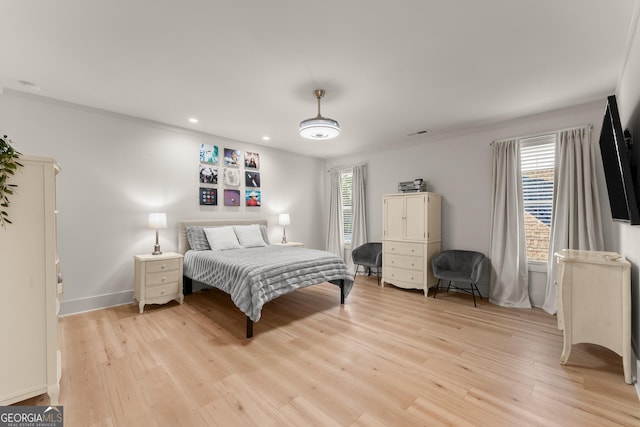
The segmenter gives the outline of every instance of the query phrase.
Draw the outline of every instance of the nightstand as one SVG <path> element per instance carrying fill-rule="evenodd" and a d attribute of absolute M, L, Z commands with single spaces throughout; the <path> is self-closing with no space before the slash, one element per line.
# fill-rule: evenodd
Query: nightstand
<path fill-rule="evenodd" d="M 183 299 L 183 255 L 170 252 L 159 255 L 154 255 L 148 254 L 135 256 L 135 277 L 134 300 L 138 302 L 140 313 L 143 313 L 144 304 L 164 304 L 174 299 L 182 305 Z"/>
<path fill-rule="evenodd" d="M 304 243 L 300 242 L 289 242 L 285 243 L 274 243 L 274 245 L 286 246 L 295 247 L 304 247 Z"/>

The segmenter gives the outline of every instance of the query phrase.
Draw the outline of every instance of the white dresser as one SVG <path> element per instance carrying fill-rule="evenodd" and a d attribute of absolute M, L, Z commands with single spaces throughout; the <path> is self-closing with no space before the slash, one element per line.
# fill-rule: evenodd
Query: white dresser
<path fill-rule="evenodd" d="M 10 200 L 10 206 L 7 211 L 12 224 L 7 224 L 6 229 L 0 228 L 0 284 L 3 296 L 0 300 L 0 340 L 2 347 L 0 354 L 0 405 L 8 405 L 48 392 L 51 405 L 58 405 L 61 360 L 58 344 L 58 292 L 62 292 L 61 274 L 57 252 L 56 219 L 56 176 L 60 169 L 53 159 L 22 156 L 20 160 L 24 167 L 18 170 L 10 182 L 18 186 Z"/>
<path fill-rule="evenodd" d="M 383 265 L 382 286 L 386 283 L 392 284 L 398 287 L 412 289 L 423 289 L 426 297 L 429 287 L 436 286 L 437 280 L 433 275 L 431 267 L 431 259 L 441 251 L 441 194 L 421 192 L 420 193 L 398 194 L 384 195 L 383 200 Z"/>
<path fill-rule="evenodd" d="M 561 364 L 567 364 L 570 355 L 572 344 L 583 343 L 593 343 L 607 348 L 622 356 L 625 382 L 631 385 L 631 298 L 630 263 L 618 253 L 608 252 L 573 250 L 563 250 L 554 254 L 558 263 L 556 275 L 558 298 L 558 329 L 563 330 L 564 340 Z"/>

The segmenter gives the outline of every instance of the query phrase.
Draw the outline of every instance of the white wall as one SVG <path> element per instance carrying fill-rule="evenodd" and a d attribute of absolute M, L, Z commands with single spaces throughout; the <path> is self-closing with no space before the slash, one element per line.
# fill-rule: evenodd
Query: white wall
<path fill-rule="evenodd" d="M 445 137 L 434 136 L 412 140 L 406 136 L 398 139 L 398 148 L 391 151 L 378 151 L 325 161 L 326 170 L 338 166 L 363 163 L 368 163 L 367 196 L 369 241 L 380 241 L 382 236 L 382 194 L 397 192 L 398 182 L 422 178 L 429 181 L 429 190 L 443 195 L 442 217 L 443 237 L 442 248 L 475 250 L 488 255 L 490 246 L 491 154 L 490 143 L 494 140 L 540 133 L 587 124 L 593 124 L 592 142 L 596 144 L 600 132 L 606 99 L 597 102 L 509 121 L 468 132 L 464 135 Z M 531 277 L 533 288 L 530 293 L 535 304 L 541 305 L 543 301 L 545 277 L 544 273 L 533 273 Z M 600 183 L 604 217 L 610 222 L 604 179 Z M 612 229 L 609 224 L 605 229 L 605 243 L 609 248 L 616 244 Z M 480 289 L 483 295 L 488 295 L 488 279 L 486 278 Z M 325 186 L 329 189 L 329 177 L 325 170 Z M 325 208 L 325 219 L 329 215 Z"/>
<path fill-rule="evenodd" d="M 212 217 L 225 218 L 236 217 L 269 219 L 271 241 L 280 241 L 282 228 L 277 225 L 277 213 L 290 212 L 292 223 L 287 229 L 288 240 L 304 242 L 307 247 L 323 248 L 325 239 L 320 228 L 323 196 L 322 181 L 323 162 L 317 159 L 173 128 L 155 123 L 5 90 L 0 97 L 0 130 L 14 141 L 14 148 L 25 154 L 55 158 L 62 166 L 57 188 L 59 253 L 64 273 L 64 290 L 61 313 L 65 314 L 129 302 L 132 298 L 133 282 L 133 255 L 152 252 L 155 238 L 154 230 L 146 229 L 147 213 L 153 211 L 167 211 L 169 229 L 160 231 L 160 244 L 164 252 L 177 250 L 177 221 L 181 219 Z M 258 152 L 261 163 L 262 207 L 200 207 L 198 201 L 198 186 L 199 147 L 203 143 Z"/>
<path fill-rule="evenodd" d="M 616 95 L 623 128 L 629 128 L 632 134 L 634 143 L 634 158 L 640 165 L 640 81 L 638 77 L 640 73 L 640 31 L 638 27 L 638 14 L 640 7 L 637 2 L 636 7 L 635 32 L 632 36 L 625 65 L 616 91 Z M 627 258 L 632 264 L 632 346 L 636 355 L 640 355 L 640 280 L 638 267 L 640 263 L 640 226 L 632 226 L 622 223 L 617 223 L 616 230 L 619 240 L 619 245 L 615 250 Z M 636 179 L 636 184 L 640 186 L 640 179 Z"/>

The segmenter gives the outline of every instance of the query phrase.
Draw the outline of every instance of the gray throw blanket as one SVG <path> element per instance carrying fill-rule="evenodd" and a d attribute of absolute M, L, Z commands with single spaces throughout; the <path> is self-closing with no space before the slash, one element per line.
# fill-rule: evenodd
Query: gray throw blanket
<path fill-rule="evenodd" d="M 269 301 L 297 289 L 325 282 L 330 282 L 339 286 L 340 280 L 344 280 L 344 296 L 348 295 L 353 285 L 353 279 L 342 259 L 330 252 L 303 248 L 270 245 L 265 247 L 247 248 L 222 251 L 187 251 L 184 260 L 184 275 L 198 281 L 219 289 L 229 294 L 236 306 L 254 322 L 260 320 L 262 307 Z"/>

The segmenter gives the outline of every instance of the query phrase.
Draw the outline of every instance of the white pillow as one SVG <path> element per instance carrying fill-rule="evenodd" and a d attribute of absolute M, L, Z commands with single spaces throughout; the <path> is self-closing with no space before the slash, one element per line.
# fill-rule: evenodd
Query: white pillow
<path fill-rule="evenodd" d="M 240 249 L 241 247 L 234 231 L 230 225 L 222 227 L 204 228 L 205 235 L 212 251 L 218 251 L 232 249 Z"/>
<path fill-rule="evenodd" d="M 241 246 L 246 247 L 255 247 L 266 246 L 259 224 L 253 224 L 251 225 L 237 226 L 233 226 L 239 242 Z"/>

